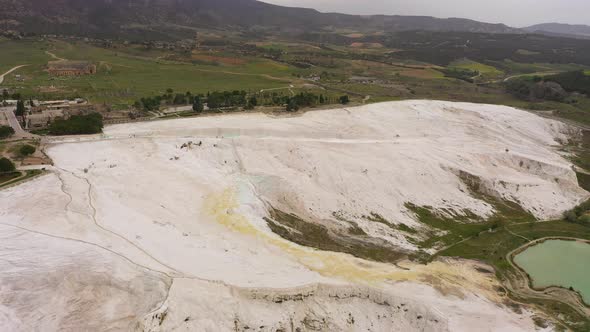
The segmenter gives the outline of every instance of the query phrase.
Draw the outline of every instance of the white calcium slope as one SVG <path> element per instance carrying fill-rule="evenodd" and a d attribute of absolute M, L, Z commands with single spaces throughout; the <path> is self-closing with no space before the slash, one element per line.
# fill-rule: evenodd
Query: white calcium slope
<path fill-rule="evenodd" d="M 579 188 L 570 164 L 557 153 L 554 146 L 567 139 L 565 125 L 507 107 L 427 101 L 409 101 L 309 113 L 293 118 L 273 118 L 257 113 L 110 126 L 101 137 L 64 138 L 47 150 L 55 164 L 52 174 L 0 193 L 0 224 L 0 236 L 10 240 L 12 250 L 0 248 L 0 254 L 13 256 L 8 264 L 0 261 L 2 271 L 17 263 L 20 267 L 8 278 L 0 278 L 0 321 L 16 330 L 43 327 L 49 316 L 54 317 L 50 330 L 77 330 L 71 321 L 78 321 L 80 329 L 134 328 L 165 331 L 178 328 L 211 331 L 241 329 L 263 330 L 298 328 L 328 330 L 473 330 L 482 327 L 499 330 L 528 330 L 534 327 L 528 314 L 518 315 L 498 304 L 502 300 L 495 290 L 496 280 L 476 270 L 476 262 L 439 261 L 426 266 L 407 263 L 408 271 L 391 265 L 364 261 L 345 254 L 319 251 L 295 245 L 273 234 L 264 221 L 269 205 L 317 222 L 335 221 L 334 212 L 358 223 L 366 232 L 407 250 L 417 249 L 403 235 L 361 217 L 375 212 L 395 224 L 420 225 L 404 206 L 406 202 L 461 211 L 468 209 L 481 216 L 492 215 L 492 207 L 472 196 L 456 174 L 461 171 L 480 177 L 489 191 L 519 203 L 540 219 L 555 216 L 589 196 Z M 114 279 L 107 291 L 88 291 L 87 304 L 102 303 L 122 314 L 105 313 L 103 321 L 95 322 L 103 307 L 78 309 L 68 317 L 54 316 L 46 297 L 60 296 L 66 307 L 79 300 L 79 289 L 98 275 Z M 85 271 L 60 288 L 53 286 L 59 273 L 79 267 Z M 49 250 L 39 257 L 28 249 L 63 242 L 61 250 Z M 48 279 L 32 280 L 18 276 L 49 275 Z M 21 285 L 30 283 L 34 291 L 23 291 Z"/>

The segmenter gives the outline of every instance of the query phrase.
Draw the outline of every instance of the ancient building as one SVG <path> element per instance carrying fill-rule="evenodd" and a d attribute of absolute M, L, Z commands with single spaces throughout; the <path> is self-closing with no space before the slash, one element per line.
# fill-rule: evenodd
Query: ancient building
<path fill-rule="evenodd" d="M 70 61 L 64 60 L 62 61 L 52 61 L 48 63 L 48 71 L 50 75 L 55 76 L 78 76 L 96 74 L 96 66 L 90 62 L 84 61 Z"/>

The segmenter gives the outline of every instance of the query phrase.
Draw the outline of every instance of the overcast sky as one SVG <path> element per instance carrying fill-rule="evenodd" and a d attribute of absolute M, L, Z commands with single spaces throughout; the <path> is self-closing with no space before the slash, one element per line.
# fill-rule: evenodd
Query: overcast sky
<path fill-rule="evenodd" d="M 590 0 L 260 0 L 265 2 L 288 6 L 314 8 L 323 12 L 335 12 L 355 14 L 387 14 L 410 15 L 422 15 L 439 17 L 443 18 L 452 17 L 468 18 L 491 23 L 503 23 L 516 27 L 522 27 L 540 23 L 554 22 L 576 24 L 590 24 Z"/>

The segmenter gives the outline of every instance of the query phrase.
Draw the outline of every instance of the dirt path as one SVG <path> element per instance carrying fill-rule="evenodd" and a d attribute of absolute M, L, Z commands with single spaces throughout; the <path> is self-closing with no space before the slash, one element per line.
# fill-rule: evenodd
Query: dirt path
<path fill-rule="evenodd" d="M 505 227 L 506 231 L 510 234 L 514 236 L 530 242 L 532 240 L 521 235 L 514 232 L 507 227 Z"/>
<path fill-rule="evenodd" d="M 482 82 L 476 84 L 480 85 L 485 85 L 501 83 L 505 83 L 513 79 L 521 77 L 532 76 L 545 76 L 558 74 L 561 72 L 555 71 L 549 71 L 545 72 L 538 72 L 525 74 L 521 74 L 513 75 L 502 79 L 498 79 Z M 481 75 L 479 75 L 475 77 L 479 77 Z"/>
<path fill-rule="evenodd" d="M 286 78 L 278 77 L 267 74 L 259 74 L 247 73 L 237 72 L 227 71 L 213 70 L 194 68 L 193 70 L 204 72 L 218 73 L 229 74 L 227 75 L 248 76 L 252 76 L 265 78 L 278 81 L 287 82 L 294 84 L 292 80 L 288 78 Z"/>
<path fill-rule="evenodd" d="M 4 80 L 4 77 L 9 74 L 23 67 L 24 67 L 29 65 L 20 65 L 15 67 L 14 67 L 8 71 L 1 75 L 0 76 L 0 84 L 2 84 Z"/>
<path fill-rule="evenodd" d="M 490 232 L 490 230 L 484 230 L 475 235 L 465 238 L 455 243 L 446 246 L 436 251 L 433 255 L 434 256 L 438 255 L 442 252 L 474 238 L 474 237 L 478 237 L 483 234 L 487 232 Z M 522 238 L 523 239 L 527 241 L 531 241 L 531 240 L 512 231 L 506 226 L 504 226 L 504 229 L 510 234 L 516 237 Z M 552 222 L 554 220 L 542 220 L 540 221 L 536 221 L 528 222 L 513 224 L 514 225 L 537 224 L 540 223 Z"/>
<path fill-rule="evenodd" d="M 66 61 L 67 59 L 59 57 L 53 53 L 49 51 L 45 51 L 45 53 L 54 59 L 58 61 Z"/>

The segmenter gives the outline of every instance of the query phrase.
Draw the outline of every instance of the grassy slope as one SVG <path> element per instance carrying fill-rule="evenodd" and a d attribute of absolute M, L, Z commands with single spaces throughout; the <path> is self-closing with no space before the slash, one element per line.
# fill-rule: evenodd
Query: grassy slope
<path fill-rule="evenodd" d="M 31 41 L 9 41 L 5 40 L 0 42 L 0 74 L 1 74 L 18 65 L 46 63 L 50 57 L 44 52 L 47 48 L 48 44 L 43 42 Z"/>
<path fill-rule="evenodd" d="M 0 185 L 1 185 L 6 182 L 10 181 L 21 176 L 22 174 L 19 172 L 12 172 L 10 173 L 0 173 Z"/>
<path fill-rule="evenodd" d="M 549 221 L 551 222 L 515 224 L 506 225 L 491 232 L 485 232 L 476 237 L 443 251 L 440 255 L 480 260 L 495 267 L 498 278 L 505 281 L 514 272 L 506 257 L 510 252 L 529 242 L 523 238 L 532 240 L 541 238 L 558 236 L 590 239 L 590 227 L 559 221 Z M 588 331 L 590 327 L 590 318 L 581 316 L 569 307 L 556 301 L 540 300 L 535 300 L 528 298 L 520 298 L 514 294 L 510 294 L 513 299 L 535 305 L 553 317 L 561 316 L 560 321 L 564 322 L 575 331 Z"/>
<path fill-rule="evenodd" d="M 499 280 L 507 281 L 515 272 L 506 257 L 510 252 L 533 240 L 546 237 L 572 237 L 590 240 L 590 226 L 571 223 L 559 220 L 542 222 L 531 222 L 521 210 L 510 208 L 504 208 L 498 209 L 498 205 L 494 204 L 496 210 L 500 211 L 497 227 L 492 230 L 479 233 L 463 241 L 458 241 L 456 245 L 450 246 L 437 254 L 444 256 L 453 256 L 479 260 L 494 266 Z M 560 317 L 559 321 L 576 331 L 590 331 L 590 318 L 581 316 L 565 304 L 555 301 L 524 298 L 520 298 L 514 294 L 509 294 L 516 300 L 533 304 L 553 317 Z M 590 158 L 590 132 L 585 132 L 581 147 L 577 152 L 578 157 L 573 161 L 580 166 L 588 166 Z M 590 176 L 578 173 L 580 185 L 587 190 L 590 190 Z M 462 236 L 461 232 L 468 227 L 456 223 L 454 227 L 450 229 L 452 236 Z M 422 220 L 424 215 L 418 214 Z"/>
<path fill-rule="evenodd" d="M 6 81 L 5 85 L 22 87 L 19 91 L 27 95 L 39 95 L 38 88 L 53 86 L 64 92 L 52 93 L 51 97 L 63 95 L 68 96 L 78 95 L 89 99 L 94 102 L 129 103 L 141 97 L 163 93 L 168 87 L 176 91 L 202 93 L 215 90 L 247 90 L 254 91 L 287 85 L 291 74 L 288 67 L 261 60 L 253 61 L 240 66 L 207 66 L 159 61 L 154 57 L 139 57 L 113 49 L 103 49 L 80 43 L 72 44 L 61 42 L 54 43 L 55 50 L 52 50 L 57 56 L 73 60 L 89 60 L 98 64 L 98 73 L 95 75 L 71 78 L 51 78 L 45 70 L 48 57 L 43 51 L 39 56 L 38 43 L 16 43 L 10 42 L 10 44 L 0 43 L 0 49 L 11 49 L 11 55 L 5 56 L 3 52 L 0 61 L 0 67 L 10 67 L 14 64 L 27 63 L 34 64 L 18 71 L 26 77 L 25 82 L 15 82 L 11 76 Z M 23 54 L 33 54 L 24 61 L 16 55 Z M 264 76 L 272 73 L 273 77 Z M 282 82 L 279 78 L 286 79 Z"/>
<path fill-rule="evenodd" d="M 487 77 L 498 77 L 503 75 L 505 73 L 492 66 L 480 63 L 466 59 L 461 60 L 457 60 L 450 64 L 449 68 L 454 68 L 467 69 L 473 71 L 478 71 L 482 76 Z"/>

